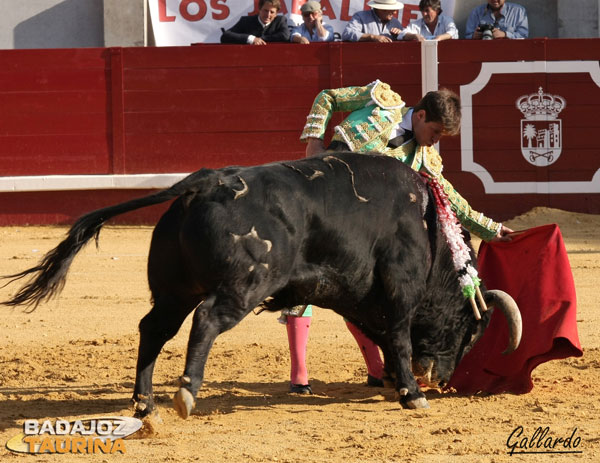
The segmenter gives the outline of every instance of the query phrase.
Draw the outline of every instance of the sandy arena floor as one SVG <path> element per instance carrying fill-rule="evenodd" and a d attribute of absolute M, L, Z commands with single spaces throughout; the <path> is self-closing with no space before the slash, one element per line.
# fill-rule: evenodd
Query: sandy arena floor
<path fill-rule="evenodd" d="M 366 371 L 358 348 L 339 316 L 328 310 L 316 310 L 309 341 L 309 369 L 315 394 L 311 396 L 288 395 L 289 363 L 285 328 L 277 322 L 275 314 L 250 315 L 241 324 L 217 339 L 207 366 L 205 386 L 201 389 L 193 416 L 183 422 L 170 406 L 175 380 L 183 371 L 190 320 L 160 354 L 153 381 L 163 422 L 154 436 L 126 440 L 126 455 L 22 455 L 0 448 L 0 462 L 124 461 L 129 462 L 314 462 L 340 463 L 359 462 L 535 462 L 600 461 L 600 312 L 595 294 L 600 285 L 600 217 L 547 209 L 536 209 L 507 223 L 516 230 L 548 223 L 559 223 L 567 247 L 577 289 L 579 333 L 585 356 L 547 363 L 534 370 L 534 390 L 526 395 L 461 396 L 428 391 L 431 410 L 404 411 L 394 399 L 394 390 L 366 388 Z M 75 259 L 65 290 L 57 299 L 28 314 L 18 309 L 0 308 L 0 441 L 3 445 L 21 430 L 24 419 L 79 419 L 92 416 L 131 415 L 130 404 L 137 352 L 137 324 L 150 308 L 145 269 L 152 227 L 108 227 L 102 231 L 99 250 L 90 245 Z M 5 275 L 33 266 L 41 256 L 57 244 L 67 229 L 51 227 L 0 227 L 0 274 Z M 510 433 L 520 424 L 530 436 L 538 426 L 548 426 L 553 437 L 568 437 L 576 427 L 581 454 L 508 456 L 506 442 Z M 0 300 L 6 299 L 15 288 L 0 289 Z"/>

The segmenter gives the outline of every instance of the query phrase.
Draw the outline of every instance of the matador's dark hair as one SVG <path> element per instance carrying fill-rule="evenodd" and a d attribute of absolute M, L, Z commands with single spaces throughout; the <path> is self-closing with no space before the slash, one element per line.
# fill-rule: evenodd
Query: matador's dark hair
<path fill-rule="evenodd" d="M 426 115 L 426 122 L 437 122 L 443 124 L 444 134 L 449 135 L 455 135 L 460 131 L 461 113 L 461 105 L 459 96 L 454 92 L 448 89 L 439 89 L 441 90 L 428 92 L 414 107 L 414 111 L 424 110 Z"/>

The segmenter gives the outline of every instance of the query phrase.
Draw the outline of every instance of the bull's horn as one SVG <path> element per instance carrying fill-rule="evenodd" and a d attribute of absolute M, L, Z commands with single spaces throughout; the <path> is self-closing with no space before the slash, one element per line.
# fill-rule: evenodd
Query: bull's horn
<path fill-rule="evenodd" d="M 509 354 L 515 351 L 519 346 L 522 334 L 522 318 L 518 307 L 515 301 L 510 295 L 503 291 L 499 290 L 488 290 L 485 294 L 486 298 L 489 300 L 488 305 L 493 305 L 503 312 L 508 324 L 509 330 L 509 338 L 508 345 L 502 354 Z"/>

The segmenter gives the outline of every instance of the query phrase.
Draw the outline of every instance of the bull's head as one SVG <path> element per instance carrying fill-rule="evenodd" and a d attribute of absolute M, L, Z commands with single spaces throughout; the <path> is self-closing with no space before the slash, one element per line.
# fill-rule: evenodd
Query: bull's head
<path fill-rule="evenodd" d="M 489 310 L 483 313 L 481 320 L 476 320 L 472 312 L 470 303 L 466 300 L 459 311 L 454 313 L 450 310 L 435 315 L 425 310 L 427 317 L 419 316 L 413 325 L 412 336 L 413 351 L 412 366 L 414 376 L 422 383 L 431 387 L 442 387 L 447 384 L 460 360 L 464 357 L 482 336 L 490 320 L 493 308 L 499 309 L 504 315 L 508 323 L 509 335 L 507 346 L 503 354 L 508 354 L 516 350 L 520 342 L 522 330 L 522 323 L 520 313 L 517 305 L 513 298 L 505 292 L 497 290 L 492 290 L 484 292 L 484 297 Z"/>

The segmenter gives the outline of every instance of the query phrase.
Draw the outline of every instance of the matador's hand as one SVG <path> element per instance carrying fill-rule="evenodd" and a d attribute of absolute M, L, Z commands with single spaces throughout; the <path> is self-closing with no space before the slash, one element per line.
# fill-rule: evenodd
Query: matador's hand
<path fill-rule="evenodd" d="M 308 141 L 306 149 L 306 157 L 314 156 L 325 152 L 324 141 L 319 138 L 311 137 L 306 140 Z"/>
<path fill-rule="evenodd" d="M 515 232 L 514 231 L 506 226 L 502 225 L 500 230 L 496 236 L 490 241 L 495 242 L 500 242 L 509 241 L 513 240 L 511 234 Z"/>

